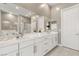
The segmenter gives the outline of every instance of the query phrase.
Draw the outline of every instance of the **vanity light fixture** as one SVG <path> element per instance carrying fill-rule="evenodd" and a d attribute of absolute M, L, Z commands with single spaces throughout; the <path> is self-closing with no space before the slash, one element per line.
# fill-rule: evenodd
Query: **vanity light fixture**
<path fill-rule="evenodd" d="M 32 19 L 36 19 L 36 17 L 34 16 L 32 16 Z"/>
<path fill-rule="evenodd" d="M 10 13 L 7 15 L 10 17 L 14 16 Z"/>
<path fill-rule="evenodd" d="M 58 7 L 56 7 L 56 10 L 59 11 L 61 9 Z"/>
<path fill-rule="evenodd" d="M 6 15 L 10 18 L 13 18 L 14 17 L 12 13 L 11 12 L 8 14 Z"/>
<path fill-rule="evenodd" d="M 19 23 L 15 22 L 13 23 L 17 25 Z"/>
<path fill-rule="evenodd" d="M 24 16 L 29 16 L 27 14 Z"/>
<path fill-rule="evenodd" d="M 42 8 L 46 6 L 46 4 L 41 4 L 40 7 Z"/>
<path fill-rule="evenodd" d="M 3 21 L 3 23 L 5 23 L 9 24 L 11 22 L 7 21 Z"/>
<path fill-rule="evenodd" d="M 37 18 L 40 16 L 36 15 L 36 19 Z"/>
<path fill-rule="evenodd" d="M 24 15 L 28 17 L 29 15 L 28 14 Z"/>

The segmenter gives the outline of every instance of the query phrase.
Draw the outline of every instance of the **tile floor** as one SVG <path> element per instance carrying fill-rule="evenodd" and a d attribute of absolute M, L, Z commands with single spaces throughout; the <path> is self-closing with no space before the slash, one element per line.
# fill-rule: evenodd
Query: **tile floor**
<path fill-rule="evenodd" d="M 79 52 L 71 49 L 70 48 L 62 47 L 56 47 L 56 48 L 52 50 L 48 53 L 47 52 L 46 56 L 79 56 Z"/>

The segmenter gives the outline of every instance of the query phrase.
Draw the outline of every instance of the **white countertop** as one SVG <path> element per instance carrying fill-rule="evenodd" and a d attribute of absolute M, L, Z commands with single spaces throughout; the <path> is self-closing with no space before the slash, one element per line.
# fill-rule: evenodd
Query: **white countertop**
<path fill-rule="evenodd" d="M 32 33 L 24 34 L 23 38 L 21 40 L 23 41 L 28 40 L 32 40 L 37 38 L 42 37 L 46 35 L 53 34 L 57 34 L 59 32 L 55 32 L 51 31 L 52 32 L 48 32 L 36 33 Z M 2 46 L 2 43 L 4 45 L 17 43 L 19 41 L 15 38 L 17 37 L 3 37 L 2 40 L 0 36 L 0 46 Z"/>
<path fill-rule="evenodd" d="M 59 32 L 55 32 L 51 31 L 53 32 L 48 32 L 36 33 L 32 33 L 24 34 L 23 38 L 28 38 L 26 40 L 34 39 L 37 38 L 42 37 L 46 35 L 57 34 Z"/>

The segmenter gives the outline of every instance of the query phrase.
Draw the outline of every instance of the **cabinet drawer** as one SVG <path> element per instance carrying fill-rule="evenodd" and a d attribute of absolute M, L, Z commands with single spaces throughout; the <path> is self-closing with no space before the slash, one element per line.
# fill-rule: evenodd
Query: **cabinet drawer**
<path fill-rule="evenodd" d="M 43 46 L 43 48 L 48 48 L 49 44 L 49 40 L 46 40 L 41 43 Z"/>
<path fill-rule="evenodd" d="M 19 56 L 17 55 L 18 51 L 16 50 L 12 51 L 11 53 L 11 51 L 7 53 L 4 53 L 0 54 L 0 56 Z"/>
<path fill-rule="evenodd" d="M 34 50 L 33 45 L 30 45 L 30 46 L 22 48 L 21 48 L 20 52 L 21 50 L 21 55 L 24 56 L 33 56 L 34 54 Z"/>
<path fill-rule="evenodd" d="M 0 49 L 1 54 L 6 54 L 11 52 L 15 50 L 18 50 L 18 48 L 17 44 L 14 44 L 12 45 L 5 46 L 1 48 L 0 47 L 1 51 Z"/>
<path fill-rule="evenodd" d="M 26 41 L 21 41 L 20 46 L 20 48 L 28 46 L 33 44 L 34 43 L 33 40 L 30 40 Z"/>
<path fill-rule="evenodd" d="M 9 53 L 5 56 L 18 56 L 18 51 L 16 51 L 18 50 L 14 51 L 10 53 Z"/>
<path fill-rule="evenodd" d="M 36 49 L 35 47 L 36 52 L 35 50 L 35 55 L 39 56 L 43 55 L 43 52 L 47 50 L 49 45 L 49 41 L 48 40 L 44 40 L 46 41 L 43 41 L 36 43 Z"/>
<path fill-rule="evenodd" d="M 41 42 L 49 39 L 45 36 L 44 37 L 36 38 L 34 41 L 36 42 L 34 43 Z"/>

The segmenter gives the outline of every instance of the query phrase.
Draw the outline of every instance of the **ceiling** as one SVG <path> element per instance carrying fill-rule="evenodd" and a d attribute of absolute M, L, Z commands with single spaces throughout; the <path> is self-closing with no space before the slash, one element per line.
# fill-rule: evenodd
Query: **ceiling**
<path fill-rule="evenodd" d="M 32 11 L 37 13 L 37 14 L 49 17 L 50 16 L 50 12 L 51 8 L 57 7 L 64 8 L 77 4 L 75 3 L 17 3 L 17 5 L 18 5 Z M 47 4 L 45 6 L 41 8 L 40 6 L 43 4 Z"/>

